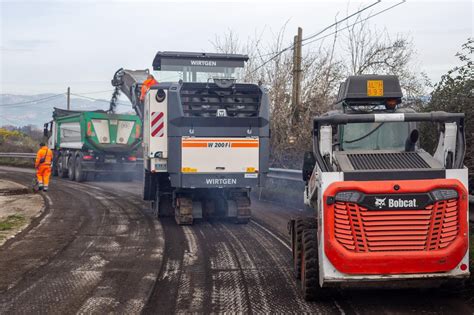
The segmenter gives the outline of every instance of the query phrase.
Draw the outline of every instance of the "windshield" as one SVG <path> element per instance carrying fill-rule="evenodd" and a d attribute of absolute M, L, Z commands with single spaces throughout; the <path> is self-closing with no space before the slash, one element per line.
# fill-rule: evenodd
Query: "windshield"
<path fill-rule="evenodd" d="M 170 69 L 166 69 L 159 71 L 154 71 L 154 75 L 158 82 L 178 82 L 180 79 L 184 82 L 212 82 L 213 78 L 226 79 L 234 79 L 240 82 L 243 77 L 243 68 L 227 67 L 184 67 L 175 66 L 171 67 L 166 67 Z"/>
<path fill-rule="evenodd" d="M 384 122 L 382 123 L 353 123 L 342 126 L 342 137 L 341 142 L 343 150 L 405 150 L 405 142 L 408 136 L 410 127 L 408 123 L 404 122 Z"/>

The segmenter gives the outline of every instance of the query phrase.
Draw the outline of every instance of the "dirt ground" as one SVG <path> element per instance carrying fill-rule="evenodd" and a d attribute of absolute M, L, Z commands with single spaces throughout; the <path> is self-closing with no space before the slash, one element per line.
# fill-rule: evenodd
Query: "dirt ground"
<path fill-rule="evenodd" d="M 0 179 L 0 247 L 9 239 L 13 237 L 27 227 L 32 220 L 40 215 L 44 209 L 44 202 L 43 197 L 39 194 L 31 193 L 27 187 L 14 182 Z"/>

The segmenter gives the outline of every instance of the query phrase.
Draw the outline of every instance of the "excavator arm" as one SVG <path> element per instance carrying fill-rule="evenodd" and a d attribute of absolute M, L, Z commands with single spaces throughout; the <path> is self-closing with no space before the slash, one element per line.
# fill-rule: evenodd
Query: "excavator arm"
<path fill-rule="evenodd" d="M 121 68 L 116 71 L 112 80 L 111 83 L 116 89 L 125 94 L 132 104 L 133 108 L 143 122 L 143 103 L 139 99 L 141 90 L 142 82 L 144 82 L 149 74 L 149 69 L 141 70 L 130 70 Z"/>

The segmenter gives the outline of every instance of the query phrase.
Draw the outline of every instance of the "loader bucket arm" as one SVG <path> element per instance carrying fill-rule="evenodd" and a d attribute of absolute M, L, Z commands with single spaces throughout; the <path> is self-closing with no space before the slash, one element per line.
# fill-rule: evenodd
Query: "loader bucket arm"
<path fill-rule="evenodd" d="M 149 69 L 141 70 L 130 70 L 121 68 L 117 70 L 111 82 L 112 85 L 120 90 L 124 94 L 125 94 L 132 104 L 132 106 L 139 117 L 143 121 L 143 103 L 139 99 L 142 83 L 146 79 L 149 74 Z"/>

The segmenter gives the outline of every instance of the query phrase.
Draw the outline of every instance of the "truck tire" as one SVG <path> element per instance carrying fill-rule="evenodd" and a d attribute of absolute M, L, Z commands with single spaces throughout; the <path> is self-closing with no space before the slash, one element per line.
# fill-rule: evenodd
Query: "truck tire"
<path fill-rule="evenodd" d="M 319 267 L 318 254 L 317 229 L 307 229 L 303 231 L 303 243 L 301 257 L 301 287 L 303 296 L 306 301 L 322 301 L 327 300 L 330 296 L 330 291 L 326 288 L 322 288 L 319 283 Z"/>
<path fill-rule="evenodd" d="M 69 180 L 74 181 L 75 177 L 75 161 L 74 157 L 70 157 L 67 164 L 68 166 L 68 176 Z"/>
<path fill-rule="evenodd" d="M 292 235 L 291 239 L 294 240 L 294 244 L 292 244 L 293 254 L 294 271 L 294 275 L 296 279 L 300 279 L 301 273 L 301 253 L 303 245 L 303 231 L 307 229 L 316 229 L 317 225 L 316 219 L 308 217 L 308 218 L 295 218 L 294 228 L 292 232 L 295 235 Z"/>
<path fill-rule="evenodd" d="M 55 160 L 53 157 L 53 161 L 51 167 L 51 173 L 53 177 L 57 177 L 58 175 L 58 170 L 57 166 L 58 162 L 56 158 Z"/>
<path fill-rule="evenodd" d="M 58 158 L 58 163 L 56 163 L 56 166 L 59 178 L 66 178 L 68 174 L 67 170 L 65 167 L 65 160 L 63 156 L 61 154 Z"/>
<path fill-rule="evenodd" d="M 81 182 L 85 181 L 87 173 L 82 170 L 82 165 L 81 163 L 82 159 L 82 155 L 79 154 L 75 159 L 75 179 L 77 182 Z"/>

